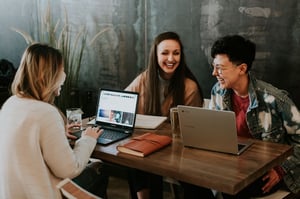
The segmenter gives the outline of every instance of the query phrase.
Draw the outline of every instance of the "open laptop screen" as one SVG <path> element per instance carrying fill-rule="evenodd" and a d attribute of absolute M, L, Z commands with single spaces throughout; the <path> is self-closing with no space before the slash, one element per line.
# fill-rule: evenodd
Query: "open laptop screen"
<path fill-rule="evenodd" d="M 96 123 L 101 125 L 108 124 L 119 126 L 124 126 L 132 128 L 134 127 L 135 120 L 137 108 L 138 97 L 138 93 L 119 90 L 100 89 L 98 102 L 97 109 L 96 119 Z"/>

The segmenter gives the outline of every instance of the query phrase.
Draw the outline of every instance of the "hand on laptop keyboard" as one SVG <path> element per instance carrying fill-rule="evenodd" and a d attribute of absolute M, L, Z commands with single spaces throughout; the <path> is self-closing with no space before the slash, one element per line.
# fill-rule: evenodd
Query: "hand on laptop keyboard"
<path fill-rule="evenodd" d="M 86 128 L 87 129 L 83 132 L 81 132 L 85 134 L 83 135 L 87 135 L 92 137 L 96 139 L 103 133 L 103 129 L 101 129 L 98 127 L 90 127 Z"/>

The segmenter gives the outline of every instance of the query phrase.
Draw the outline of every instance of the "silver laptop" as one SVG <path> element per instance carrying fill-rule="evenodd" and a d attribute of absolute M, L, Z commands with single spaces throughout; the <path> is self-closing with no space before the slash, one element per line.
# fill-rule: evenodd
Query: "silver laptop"
<path fill-rule="evenodd" d="M 120 90 L 114 90 L 101 88 L 99 92 L 98 101 L 96 112 L 95 125 L 100 126 L 104 131 L 100 136 L 96 142 L 103 145 L 107 145 L 125 138 L 131 136 L 134 130 L 139 94 L 136 92 L 132 92 Z"/>
<path fill-rule="evenodd" d="M 189 106 L 178 105 L 179 122 L 184 146 L 192 147 L 196 148 L 209 150 L 214 151 L 239 155 L 249 147 L 253 143 L 250 141 L 243 143 L 238 142 L 238 140 L 236 128 L 235 113 L 231 111 L 221 111 Z"/>

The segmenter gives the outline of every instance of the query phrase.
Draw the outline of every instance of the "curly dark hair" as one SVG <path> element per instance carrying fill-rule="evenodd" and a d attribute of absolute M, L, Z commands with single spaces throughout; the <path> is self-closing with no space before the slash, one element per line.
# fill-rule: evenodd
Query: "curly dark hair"
<path fill-rule="evenodd" d="M 247 72 L 251 70 L 252 64 L 255 58 L 256 47 L 255 43 L 251 42 L 251 41 L 239 35 L 229 35 L 220 38 L 216 41 L 214 43 L 211 49 L 211 58 L 215 58 L 216 55 L 221 54 L 226 54 L 231 62 L 238 64 L 242 64 L 243 63 L 247 64 Z"/>

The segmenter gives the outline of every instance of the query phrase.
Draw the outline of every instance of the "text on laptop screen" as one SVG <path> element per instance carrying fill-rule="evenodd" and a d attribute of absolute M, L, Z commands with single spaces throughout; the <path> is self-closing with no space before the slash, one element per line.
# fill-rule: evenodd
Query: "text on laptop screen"
<path fill-rule="evenodd" d="M 96 120 L 98 122 L 103 122 L 107 123 L 123 125 L 128 126 L 130 127 L 134 125 L 134 122 L 137 104 L 138 96 L 137 94 L 128 92 L 122 92 L 106 90 L 100 90 Z"/>

